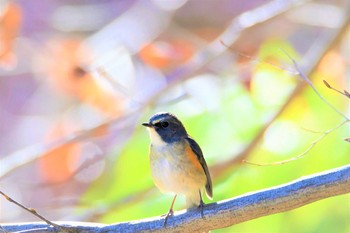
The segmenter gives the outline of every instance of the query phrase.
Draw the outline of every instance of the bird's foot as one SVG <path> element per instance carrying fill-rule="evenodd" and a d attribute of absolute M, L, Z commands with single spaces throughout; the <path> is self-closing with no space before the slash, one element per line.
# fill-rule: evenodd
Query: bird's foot
<path fill-rule="evenodd" d="M 171 208 L 168 213 L 161 216 L 161 217 L 165 217 L 163 226 L 166 227 L 167 221 L 169 217 L 173 216 L 174 211 L 173 210 L 172 208 Z"/>
<path fill-rule="evenodd" d="M 204 204 L 203 200 L 200 200 L 200 204 L 199 204 L 198 208 L 200 208 L 201 213 L 201 217 L 204 218 L 203 209 L 205 202 Z"/>

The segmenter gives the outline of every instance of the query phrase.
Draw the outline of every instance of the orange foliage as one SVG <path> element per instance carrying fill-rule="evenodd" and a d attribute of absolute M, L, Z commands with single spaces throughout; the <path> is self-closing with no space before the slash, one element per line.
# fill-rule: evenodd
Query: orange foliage
<path fill-rule="evenodd" d="M 19 27 L 20 29 L 22 15 L 20 7 L 16 4 L 12 2 L 9 2 L 6 7 L 4 12 L 0 19 L 0 68 L 10 69 L 14 68 L 17 62 L 13 50 L 14 39 L 15 39 L 18 33 Z"/>
<path fill-rule="evenodd" d="M 71 177 L 78 162 L 81 150 L 80 143 L 72 142 L 59 147 L 49 152 L 42 156 L 38 162 L 39 168 L 40 173 L 43 180 L 47 182 L 52 183 L 62 182 L 67 180 Z M 51 129 L 47 136 L 47 141 L 53 141 L 58 139 L 62 137 L 67 133 L 66 126 L 60 122 Z"/>
<path fill-rule="evenodd" d="M 336 80 L 345 80 L 344 78 L 346 67 L 345 68 L 346 65 L 344 59 L 338 51 L 332 50 L 331 50 L 323 57 L 318 67 L 318 70 L 321 74 L 323 76 L 329 77 Z"/>
<path fill-rule="evenodd" d="M 144 62 L 149 65 L 157 68 L 164 69 L 170 69 L 178 65 L 186 62 L 194 53 L 194 49 L 192 45 L 188 41 L 180 40 L 171 40 L 169 41 L 156 41 L 143 47 L 140 52 L 139 55 Z"/>
<path fill-rule="evenodd" d="M 120 98 L 117 94 L 105 89 L 91 73 L 82 68 L 83 66 L 83 61 L 89 60 L 89 54 L 87 49 L 82 47 L 80 41 L 71 39 L 71 40 L 56 41 L 51 43 L 52 50 L 51 59 L 47 65 L 47 70 L 48 76 L 51 80 L 56 88 L 67 94 L 77 97 L 80 101 L 90 105 L 96 108 L 108 116 L 116 116 L 120 114 L 122 110 L 122 106 Z"/>

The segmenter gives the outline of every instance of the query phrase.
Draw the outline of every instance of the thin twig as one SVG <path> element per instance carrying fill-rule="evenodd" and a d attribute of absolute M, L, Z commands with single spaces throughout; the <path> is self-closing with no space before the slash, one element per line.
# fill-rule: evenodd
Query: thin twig
<path fill-rule="evenodd" d="M 320 134 L 324 133 L 324 131 L 309 129 L 310 128 L 301 127 L 302 130 L 315 134 Z"/>
<path fill-rule="evenodd" d="M 32 208 L 28 208 L 16 201 L 11 198 L 7 195 L 1 191 L 0 190 L 0 194 L 5 197 L 8 201 L 13 203 L 18 206 L 32 214 L 44 221 L 48 224 L 59 229 L 60 230 L 64 232 L 69 232 L 69 228 L 67 227 L 61 226 L 57 224 L 52 222 L 41 215 L 34 209 Z"/>
<path fill-rule="evenodd" d="M 299 76 L 309 85 L 322 101 L 327 104 L 330 108 L 341 116 L 348 121 L 350 121 L 350 120 L 345 114 L 341 112 L 324 98 L 316 88 L 308 77 L 302 72 L 297 63 L 284 49 L 281 49 L 285 54 L 292 62 L 295 68 L 298 72 Z"/>
<path fill-rule="evenodd" d="M 313 147 L 317 145 L 317 143 L 329 134 L 331 133 L 342 126 L 349 121 L 347 120 L 345 120 L 336 126 L 328 130 L 323 132 L 322 135 L 312 142 L 310 146 L 303 152 L 296 156 L 285 160 L 269 163 L 260 163 L 243 160 L 242 162 L 247 164 L 259 166 L 266 166 L 281 165 L 287 163 L 303 158 Z"/>
<path fill-rule="evenodd" d="M 220 43 L 224 46 L 229 50 L 235 54 L 239 55 L 238 56 L 246 58 L 250 60 L 251 61 L 255 62 L 257 64 L 265 64 L 278 70 L 280 70 L 286 72 L 291 75 L 296 75 L 298 74 L 295 70 L 291 70 L 287 68 L 283 67 L 279 65 L 277 65 L 271 62 L 267 62 L 252 56 L 250 56 L 246 54 L 236 51 L 231 47 L 224 42 L 225 41 L 220 40 Z"/>
<path fill-rule="evenodd" d="M 343 92 L 333 87 L 325 80 L 323 80 L 323 82 L 327 88 L 328 87 L 330 89 L 335 91 L 342 95 L 343 95 L 348 98 L 350 99 L 350 93 L 348 91 L 344 90 Z"/>

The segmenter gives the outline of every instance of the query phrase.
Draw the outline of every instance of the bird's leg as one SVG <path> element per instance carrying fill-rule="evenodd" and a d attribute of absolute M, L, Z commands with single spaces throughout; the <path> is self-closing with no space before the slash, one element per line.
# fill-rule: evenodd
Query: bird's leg
<path fill-rule="evenodd" d="M 173 210 L 173 206 L 175 202 L 177 195 L 177 194 L 175 195 L 170 208 L 167 214 L 162 216 L 165 216 L 164 223 L 164 227 L 166 227 L 167 221 L 169 217 L 173 215 L 174 211 Z"/>
<path fill-rule="evenodd" d="M 197 207 L 201 209 L 201 214 L 202 218 L 204 218 L 203 209 L 205 203 L 203 202 L 201 192 L 199 189 L 200 202 L 199 206 Z"/>

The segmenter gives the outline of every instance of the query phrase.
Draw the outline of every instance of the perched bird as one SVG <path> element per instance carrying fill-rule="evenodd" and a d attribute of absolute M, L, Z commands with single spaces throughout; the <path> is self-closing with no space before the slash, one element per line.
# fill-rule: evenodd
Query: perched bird
<path fill-rule="evenodd" d="M 151 173 L 155 184 L 160 191 L 164 193 L 170 193 L 175 195 L 169 211 L 166 215 L 164 222 L 165 226 L 169 216 L 173 216 L 173 206 L 178 194 L 184 195 L 186 199 L 187 208 L 198 206 L 201 210 L 202 217 L 203 215 L 203 203 L 201 191 L 205 189 L 206 194 L 209 199 L 212 199 L 213 191 L 211 177 L 201 149 L 194 139 L 189 136 L 183 125 L 177 117 L 172 114 L 164 112 L 155 114 L 151 117 L 148 123 L 141 124 L 147 128 L 151 139 L 151 143 L 149 152 Z"/>

